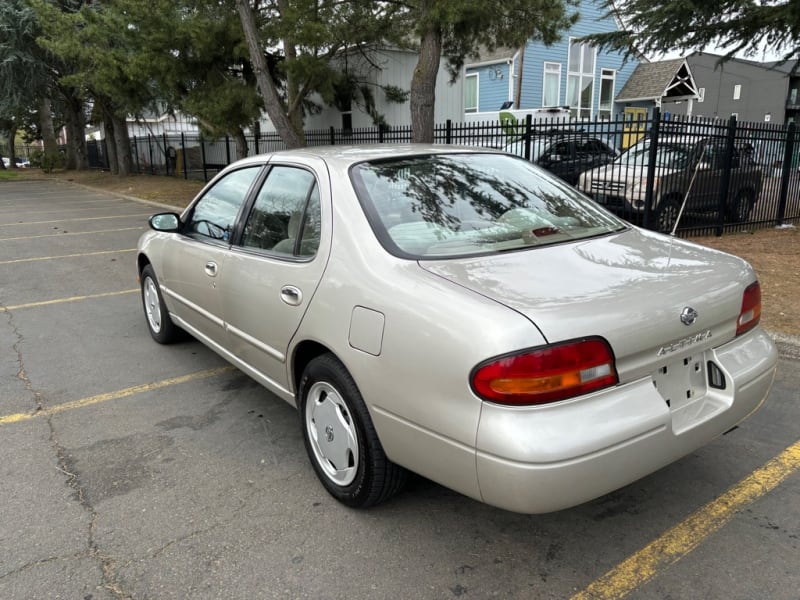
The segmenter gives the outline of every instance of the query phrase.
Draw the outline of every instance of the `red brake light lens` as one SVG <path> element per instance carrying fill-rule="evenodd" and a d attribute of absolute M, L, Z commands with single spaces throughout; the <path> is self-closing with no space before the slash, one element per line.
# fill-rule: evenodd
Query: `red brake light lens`
<path fill-rule="evenodd" d="M 744 290 L 741 309 L 737 322 L 736 336 L 740 335 L 749 331 L 759 324 L 761 312 L 761 295 L 760 284 L 756 281 Z"/>
<path fill-rule="evenodd" d="M 531 349 L 510 355 L 495 358 L 478 365 L 473 371 L 471 379 L 472 387 L 476 394 L 485 400 L 506 405 L 520 406 L 550 403 L 578 396 L 617 384 L 618 380 L 613 353 L 607 342 L 598 336 Z"/>

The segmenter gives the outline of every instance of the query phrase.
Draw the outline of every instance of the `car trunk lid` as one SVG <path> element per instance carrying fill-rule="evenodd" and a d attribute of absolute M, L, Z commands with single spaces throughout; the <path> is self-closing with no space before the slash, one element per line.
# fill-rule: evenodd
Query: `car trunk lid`
<path fill-rule="evenodd" d="M 624 233 L 578 242 L 489 256 L 420 262 L 421 267 L 429 272 L 505 305 L 530 319 L 550 343 L 594 335 L 602 336 L 612 345 L 621 382 L 647 375 L 669 361 L 722 344 L 734 337 L 744 288 L 755 279 L 752 269 L 741 259 L 679 240 L 631 228 Z"/>

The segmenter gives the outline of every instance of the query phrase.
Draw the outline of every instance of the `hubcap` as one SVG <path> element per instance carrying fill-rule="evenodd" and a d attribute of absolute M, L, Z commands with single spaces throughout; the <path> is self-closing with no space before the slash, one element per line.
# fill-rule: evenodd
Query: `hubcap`
<path fill-rule="evenodd" d="M 309 389 L 305 417 L 305 425 L 316 462 L 331 481 L 339 486 L 346 486 L 353 482 L 356 477 L 359 457 L 359 450 L 355 426 L 350 411 L 339 393 L 333 386 L 325 382 L 317 382 Z"/>
<path fill-rule="evenodd" d="M 154 282 L 149 276 L 144 280 L 143 292 L 144 307 L 149 325 L 155 333 L 160 333 L 162 320 L 158 293 Z"/>

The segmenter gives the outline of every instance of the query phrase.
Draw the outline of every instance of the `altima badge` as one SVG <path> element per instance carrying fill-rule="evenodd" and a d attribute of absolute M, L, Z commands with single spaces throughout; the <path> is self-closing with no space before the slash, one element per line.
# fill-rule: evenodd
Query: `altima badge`
<path fill-rule="evenodd" d="M 682 311 L 680 317 L 681 322 L 687 326 L 692 325 L 696 320 L 698 316 L 698 312 L 694 309 L 687 306 Z"/>

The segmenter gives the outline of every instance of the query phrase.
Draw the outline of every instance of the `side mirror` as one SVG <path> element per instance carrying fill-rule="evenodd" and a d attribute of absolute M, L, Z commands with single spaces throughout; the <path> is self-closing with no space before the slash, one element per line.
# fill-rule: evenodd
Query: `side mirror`
<path fill-rule="evenodd" d="M 154 230 L 164 232 L 174 232 L 178 230 L 180 226 L 180 219 L 178 214 L 174 213 L 160 213 L 150 217 L 149 222 L 150 227 Z"/>

